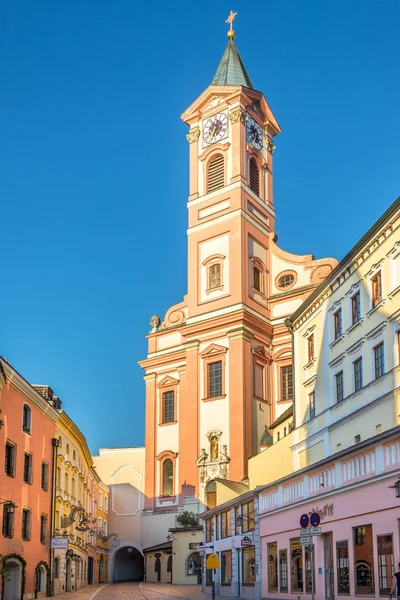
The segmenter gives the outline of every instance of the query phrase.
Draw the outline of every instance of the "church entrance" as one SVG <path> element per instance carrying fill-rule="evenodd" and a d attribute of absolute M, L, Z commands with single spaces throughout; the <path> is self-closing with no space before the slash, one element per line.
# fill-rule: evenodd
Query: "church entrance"
<path fill-rule="evenodd" d="M 113 578 L 114 582 L 141 581 L 143 580 L 144 568 L 144 559 L 141 553 L 135 548 L 129 546 L 119 549 L 116 554 L 114 560 Z"/>
<path fill-rule="evenodd" d="M 19 600 L 21 593 L 22 569 L 22 565 L 18 562 L 14 560 L 11 560 L 6 563 L 5 570 L 3 575 L 4 581 L 4 591 L 3 600 Z"/>

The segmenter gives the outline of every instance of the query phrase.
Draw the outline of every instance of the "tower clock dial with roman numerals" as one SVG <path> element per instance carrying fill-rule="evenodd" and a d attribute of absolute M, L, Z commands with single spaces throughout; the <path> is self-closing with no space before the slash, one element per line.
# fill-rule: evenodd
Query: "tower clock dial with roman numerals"
<path fill-rule="evenodd" d="M 224 113 L 219 113 L 206 120 L 203 126 L 203 139 L 206 145 L 211 144 L 219 141 L 227 137 L 228 133 L 228 116 Z"/>
<path fill-rule="evenodd" d="M 253 118 L 249 117 L 246 124 L 246 138 L 248 143 L 260 151 L 262 150 L 263 146 L 263 140 L 264 134 L 262 128 L 256 122 Z"/>

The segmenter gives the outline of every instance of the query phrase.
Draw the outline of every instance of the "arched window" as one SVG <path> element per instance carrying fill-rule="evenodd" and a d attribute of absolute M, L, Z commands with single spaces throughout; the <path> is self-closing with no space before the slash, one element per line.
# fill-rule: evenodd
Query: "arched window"
<path fill-rule="evenodd" d="M 157 574 L 157 580 L 158 582 L 161 581 L 161 563 L 160 558 L 156 558 L 155 565 L 155 571 Z"/>
<path fill-rule="evenodd" d="M 222 154 L 218 154 L 212 157 L 208 164 L 207 175 L 207 193 L 209 193 L 220 188 L 224 187 L 224 158 Z"/>
<path fill-rule="evenodd" d="M 167 571 L 168 573 L 172 573 L 172 555 L 169 555 L 167 562 Z"/>
<path fill-rule="evenodd" d="M 68 442 L 66 445 L 66 455 L 69 455 L 70 453 L 70 447 Z"/>
<path fill-rule="evenodd" d="M 259 170 L 256 159 L 253 157 L 251 157 L 249 163 L 249 179 L 250 189 L 255 192 L 259 196 L 260 194 L 260 179 Z"/>
<path fill-rule="evenodd" d="M 210 480 L 207 484 L 205 488 L 205 502 L 208 509 L 214 508 L 216 505 L 216 484 L 215 480 Z"/>
<path fill-rule="evenodd" d="M 22 427 L 24 432 L 30 434 L 31 432 L 31 411 L 30 407 L 26 404 L 24 404 L 23 407 L 23 422 Z"/>
<path fill-rule="evenodd" d="M 76 452 L 77 451 L 73 450 L 73 460 L 76 460 Z"/>
<path fill-rule="evenodd" d="M 168 458 L 163 461 L 162 467 L 162 495 L 165 497 L 172 496 L 174 487 L 173 482 L 173 463 L 171 459 Z"/>
<path fill-rule="evenodd" d="M 255 290 L 260 291 L 261 291 L 261 285 L 262 277 L 260 268 L 254 264 L 253 269 L 253 286 Z"/>
<path fill-rule="evenodd" d="M 221 283 L 221 266 L 220 262 L 215 264 L 211 265 L 209 269 L 209 289 L 212 289 L 220 287 Z"/>
<path fill-rule="evenodd" d="M 60 435 L 58 439 L 59 443 L 59 446 L 58 446 L 61 451 L 62 447 L 62 438 Z"/>
<path fill-rule="evenodd" d="M 199 572 L 201 565 L 201 561 L 199 552 L 192 552 L 194 553 L 190 554 L 187 560 L 187 575 L 197 575 Z"/>

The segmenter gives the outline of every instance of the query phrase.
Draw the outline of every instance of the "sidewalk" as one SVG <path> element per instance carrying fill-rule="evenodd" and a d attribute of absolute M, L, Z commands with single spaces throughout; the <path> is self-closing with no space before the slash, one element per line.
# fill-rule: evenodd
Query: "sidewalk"
<path fill-rule="evenodd" d="M 94 599 L 101 589 L 102 589 L 108 584 L 92 584 L 94 585 L 87 586 L 77 591 L 65 593 L 53 597 L 58 600 L 94 600 Z"/>
<path fill-rule="evenodd" d="M 139 584 L 143 591 L 144 592 L 154 592 L 159 594 L 176 598 L 180 598 L 183 600 L 211 600 L 211 592 L 210 594 L 202 592 L 201 585 L 176 585 L 161 583 L 148 583 L 143 583 Z M 226 597 L 216 595 L 216 599 L 226 600 Z M 149 600 L 151 600 L 150 596 Z"/>

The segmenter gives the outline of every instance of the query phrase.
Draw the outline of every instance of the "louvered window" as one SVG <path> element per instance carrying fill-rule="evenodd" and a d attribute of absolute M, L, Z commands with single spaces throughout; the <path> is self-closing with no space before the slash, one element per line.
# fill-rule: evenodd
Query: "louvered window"
<path fill-rule="evenodd" d="M 218 154 L 211 159 L 208 165 L 207 184 L 207 192 L 209 193 L 220 188 L 224 186 L 224 159 L 222 155 Z"/>
<path fill-rule="evenodd" d="M 250 189 L 255 192 L 258 196 L 260 195 L 259 172 L 258 166 L 256 161 L 254 158 L 250 158 L 249 165 L 249 173 Z"/>
<path fill-rule="evenodd" d="M 215 264 L 210 266 L 209 271 L 209 289 L 212 289 L 217 288 L 221 286 L 221 265 L 219 264 Z"/>
<path fill-rule="evenodd" d="M 256 266 L 254 266 L 253 269 L 253 285 L 254 289 L 261 292 L 261 273 L 260 269 Z"/>

